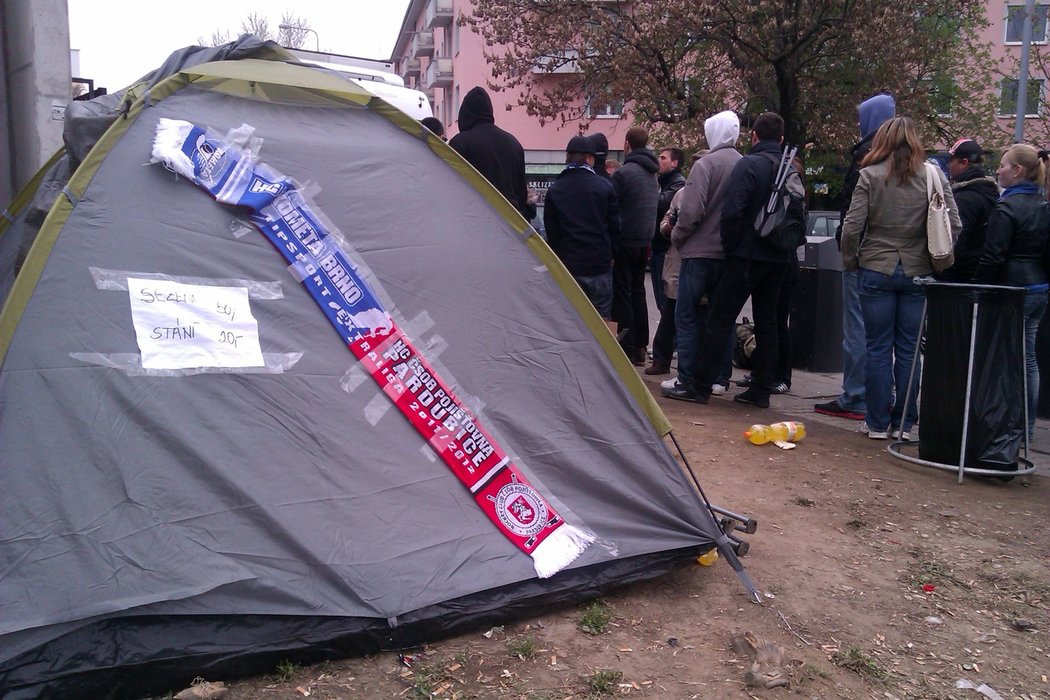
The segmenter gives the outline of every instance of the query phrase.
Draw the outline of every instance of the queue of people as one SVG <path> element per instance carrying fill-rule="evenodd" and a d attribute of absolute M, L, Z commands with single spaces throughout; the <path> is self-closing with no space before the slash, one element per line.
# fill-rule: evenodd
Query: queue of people
<path fill-rule="evenodd" d="M 650 336 L 653 342 L 648 375 L 671 374 L 672 358 L 677 355 L 677 375 L 660 384 L 664 397 L 701 403 L 729 390 L 735 323 L 744 304 L 750 297 L 755 321 L 753 370 L 734 400 L 764 409 L 772 395 L 791 390 L 791 352 L 788 317 L 799 268 L 794 246 L 805 243 L 806 195 L 801 157 L 790 163 L 781 116 L 767 111 L 750 124 L 748 153 L 738 150 L 742 127 L 737 113 L 726 110 L 705 120 L 706 148 L 695 155 L 687 177 L 683 175 L 684 152 L 676 146 L 649 149 L 647 130 L 636 125 L 626 132 L 623 163 L 608 159 L 609 142 L 603 134 L 571 137 L 566 147 L 565 167 L 546 192 L 543 221 L 548 242 L 617 337 L 628 358 L 638 366 L 646 365 Z M 911 368 L 922 333 L 924 290 L 913 278 L 932 277 L 945 281 L 1025 287 L 1024 316 L 1029 435 L 1033 429 L 1039 381 L 1034 339 L 1050 293 L 1050 171 L 1047 152 L 1017 144 L 1004 153 L 994 179 L 984 168 L 984 150 L 972 139 L 961 139 L 950 148 L 946 179 L 939 167 L 926 167 L 926 152 L 913 119 L 897 115 L 892 95 L 878 94 L 857 106 L 861 138 L 850 154 L 837 239 L 843 257 L 843 382 L 840 396 L 814 407 L 817 412 L 865 422 L 860 430 L 872 438 L 909 440 L 915 424 L 918 368 Z M 528 218 L 534 212 L 524 189 L 524 162 L 516 139 L 494 126 L 490 99 L 481 87 L 467 94 L 460 112 L 460 133 L 449 141 Z M 936 273 L 928 244 L 927 218 L 933 189 L 942 191 L 954 249 L 954 266 Z M 756 230 L 779 197 L 801 205 L 787 207 L 778 237 Z M 644 281 L 647 265 L 660 322 L 651 337 Z"/>

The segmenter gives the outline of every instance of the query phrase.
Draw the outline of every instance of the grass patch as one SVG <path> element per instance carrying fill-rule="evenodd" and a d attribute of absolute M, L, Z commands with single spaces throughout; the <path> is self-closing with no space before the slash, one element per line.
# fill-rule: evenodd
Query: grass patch
<path fill-rule="evenodd" d="M 806 507 L 811 507 L 815 506 L 815 500 L 806 497 L 801 496 L 794 498 L 794 503 L 799 506 Z"/>
<path fill-rule="evenodd" d="M 844 652 L 840 651 L 835 653 L 832 658 L 833 662 L 837 665 L 853 672 L 872 683 L 883 684 L 889 679 L 889 673 L 878 664 L 877 660 L 857 647 L 851 647 Z"/>
<path fill-rule="evenodd" d="M 909 570 L 906 576 L 908 582 L 915 586 L 920 587 L 924 585 L 943 585 L 948 582 L 954 583 L 965 589 L 972 588 L 968 583 L 956 577 L 951 569 L 945 564 L 937 560 L 920 558 L 919 562 Z"/>
<path fill-rule="evenodd" d="M 623 675 L 621 671 L 601 670 L 590 675 L 587 679 L 588 687 L 591 693 L 599 696 L 610 695 L 616 691 L 617 685 L 622 679 Z"/>
<path fill-rule="evenodd" d="M 522 660 L 527 660 L 534 657 L 536 650 L 536 643 L 533 635 L 527 635 L 514 639 L 507 642 L 508 649 L 512 655 L 517 657 Z"/>
<path fill-rule="evenodd" d="M 847 522 L 846 525 L 848 527 L 855 530 L 859 530 L 867 527 L 869 525 L 866 521 L 859 519 L 854 519 Z"/>
<path fill-rule="evenodd" d="M 597 635 L 602 633 L 606 630 L 611 619 L 612 614 L 608 605 L 603 601 L 599 600 L 595 600 L 582 609 L 579 622 L 579 626 L 583 631 L 593 635 Z"/>
<path fill-rule="evenodd" d="M 442 664 L 424 664 L 417 666 L 411 678 L 413 697 L 424 699 L 432 698 L 439 690 L 442 685 L 451 683 L 455 681 L 455 677 L 448 672 Z"/>
<path fill-rule="evenodd" d="M 301 668 L 301 666 L 289 660 L 286 660 L 279 662 L 276 668 L 276 673 L 278 680 L 285 682 L 289 681 Z"/>
<path fill-rule="evenodd" d="M 830 673 L 812 663 L 804 663 L 798 671 L 797 675 L 799 684 L 803 684 L 818 678 L 828 680 L 832 677 Z"/>

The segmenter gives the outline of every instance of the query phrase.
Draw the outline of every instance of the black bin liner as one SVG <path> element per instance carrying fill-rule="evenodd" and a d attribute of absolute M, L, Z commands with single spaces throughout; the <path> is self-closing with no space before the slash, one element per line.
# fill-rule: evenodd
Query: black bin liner
<path fill-rule="evenodd" d="M 934 283 L 928 286 L 925 366 L 921 390 L 919 455 L 921 459 L 937 463 L 957 465 L 960 457 L 974 304 L 978 306 L 965 467 L 1016 471 L 1025 431 L 1024 398 L 1023 310 L 1025 290 L 1018 288 Z"/>

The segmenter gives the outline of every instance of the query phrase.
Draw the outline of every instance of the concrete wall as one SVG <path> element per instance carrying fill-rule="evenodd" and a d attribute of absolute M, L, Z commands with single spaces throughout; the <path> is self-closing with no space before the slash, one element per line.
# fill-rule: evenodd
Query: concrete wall
<path fill-rule="evenodd" d="M 0 136 L 0 156 L 3 166 L 0 176 L 0 206 L 5 206 L 48 158 L 62 146 L 62 135 L 64 108 L 71 98 L 70 50 L 68 13 L 66 0 L 1 0 L 0 5 L 0 47 L 3 58 L 0 74 L 0 105 L 4 119 Z"/>

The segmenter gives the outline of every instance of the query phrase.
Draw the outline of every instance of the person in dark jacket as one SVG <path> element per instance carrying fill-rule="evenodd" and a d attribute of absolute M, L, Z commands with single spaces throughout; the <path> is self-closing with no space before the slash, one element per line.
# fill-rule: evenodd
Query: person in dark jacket
<path fill-rule="evenodd" d="M 535 206 L 529 203 L 525 171 L 524 149 L 514 136 L 495 125 L 491 98 L 485 89 L 479 86 L 471 89 L 464 98 L 458 114 L 458 133 L 449 140 L 448 144 L 477 170 L 530 222 L 535 216 L 536 212 Z"/>
<path fill-rule="evenodd" d="M 600 133 L 596 133 L 587 137 L 591 140 L 595 150 L 593 168 L 596 174 L 605 179 L 610 180 L 611 176 L 606 166 L 608 151 L 608 140 L 605 134 Z"/>
<path fill-rule="evenodd" d="M 621 237 L 614 256 L 613 279 L 614 289 L 613 316 L 621 333 L 626 332 L 621 343 L 625 352 L 635 365 L 645 365 L 649 336 L 648 309 L 644 284 L 649 245 L 658 221 L 657 210 L 660 189 L 656 174 L 659 168 L 657 157 L 647 148 L 648 134 L 643 127 L 631 127 L 626 134 L 624 149 L 625 154 L 624 165 L 611 176 L 618 197 L 621 219 Z"/>
<path fill-rule="evenodd" d="M 658 158 L 659 169 L 658 180 L 660 187 L 657 210 L 657 220 L 652 239 L 649 266 L 654 296 L 660 315 L 658 327 L 653 339 L 653 358 L 651 366 L 644 371 L 649 375 L 669 374 L 674 347 L 675 330 L 674 317 L 676 302 L 665 295 L 664 290 L 663 272 L 666 255 L 670 247 L 670 237 L 662 233 L 660 224 L 670 207 L 674 195 L 685 186 L 686 180 L 681 171 L 685 155 L 679 148 L 665 148 L 660 150 Z"/>
<path fill-rule="evenodd" d="M 543 217 L 548 242 L 603 318 L 608 321 L 612 318 L 613 289 L 612 272 L 613 249 L 620 232 L 620 218 L 615 191 L 609 180 L 601 178 L 593 171 L 594 155 L 594 143 L 582 135 L 571 138 L 566 149 L 566 167 L 551 185 L 546 194 Z"/>
<path fill-rule="evenodd" d="M 978 284 L 999 284 L 1026 288 L 1024 318 L 1029 442 L 1033 436 L 1039 388 L 1039 372 L 1035 349 L 1037 330 L 1046 309 L 1049 290 L 1047 264 L 1050 252 L 1050 207 L 1045 196 L 1049 185 L 1048 153 L 1024 144 L 1015 144 L 1004 153 L 997 172 L 999 183 L 1004 189 L 988 219 L 983 252 L 977 265 L 973 281 Z"/>
<path fill-rule="evenodd" d="M 755 231 L 754 224 L 759 211 L 767 202 L 780 157 L 785 123 L 778 114 L 767 112 L 757 116 L 752 131 L 752 148 L 749 154 L 737 161 L 731 172 L 721 215 L 721 236 L 726 259 L 724 271 L 712 302 L 706 331 L 696 373 L 690 386 L 662 392 L 670 398 L 707 403 L 736 320 L 748 296 L 752 299 L 757 346 L 752 356 L 754 364 L 749 389 L 733 397 L 735 401 L 763 408 L 768 407 L 778 350 L 777 329 L 777 303 L 782 282 L 794 251 L 779 250 Z M 788 188 L 798 186 L 797 196 L 803 196 L 799 179 L 788 177 Z"/>
<path fill-rule="evenodd" d="M 937 276 L 945 281 L 966 283 L 972 280 L 984 249 L 985 233 L 988 219 L 999 196 L 999 189 L 995 181 L 981 166 L 984 152 L 976 142 L 970 139 L 960 139 L 949 151 L 948 171 L 951 187 L 962 223 L 962 228 L 959 238 L 954 247 L 954 263 L 952 267 Z"/>
<path fill-rule="evenodd" d="M 815 405 L 814 410 L 818 413 L 862 421 L 866 414 L 865 387 L 865 362 L 866 340 L 859 294 L 859 271 L 852 270 L 842 272 L 843 311 L 842 315 L 843 337 L 843 373 L 842 392 L 836 399 Z M 875 133 L 882 124 L 895 116 L 895 102 L 892 96 L 885 94 L 878 94 L 862 102 L 857 108 L 860 128 L 861 140 L 851 150 L 851 163 L 847 171 L 843 188 L 840 222 L 835 235 L 837 242 L 841 241 L 842 221 L 848 211 L 859 177 L 861 162 L 870 150 Z"/>

